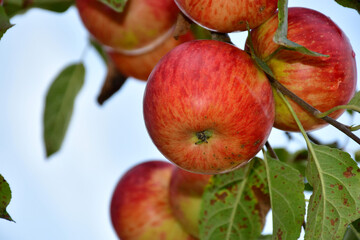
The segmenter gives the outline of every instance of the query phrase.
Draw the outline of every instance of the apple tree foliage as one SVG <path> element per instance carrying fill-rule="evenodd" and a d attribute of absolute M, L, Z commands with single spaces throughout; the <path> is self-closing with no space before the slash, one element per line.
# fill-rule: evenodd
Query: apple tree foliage
<path fill-rule="evenodd" d="M 325 145 L 319 143 L 303 130 L 301 125 L 287 100 L 295 97 L 277 85 L 269 67 L 253 53 L 250 40 L 250 51 L 253 58 L 269 77 L 270 82 L 280 91 L 282 97 L 299 126 L 307 144 L 307 148 L 291 154 L 285 148 L 273 149 L 268 143 L 263 151 L 263 158 L 254 157 L 246 166 L 225 174 L 214 175 L 205 189 L 200 215 L 200 239 L 226 239 L 298 239 L 302 228 L 305 228 L 305 239 L 360 239 L 360 169 L 356 161 L 360 161 L 360 153 L 355 153 L 355 161 L 351 158 L 350 154 L 339 149 L 336 143 Z M 47 92 L 43 119 L 44 123 L 44 142 L 48 158 L 60 149 L 68 127 L 77 95 L 81 89 L 85 79 L 85 68 L 82 62 L 71 65 L 62 70 L 54 80 Z M 10 20 L 12 16 L 22 13 L 31 8 L 41 8 L 57 12 L 64 12 L 74 4 L 74 0 L 32 0 L 0 0 L 0 39 L 12 25 Z M 287 39 L 287 0 L 279 0 L 279 24 L 274 41 L 284 48 L 316 56 L 323 56 Z M 109 70 L 105 85 L 98 99 L 100 104 L 106 100 L 121 87 L 126 78 L 116 71 Z M 4 177 L 0 174 L 0 217 L 12 221 L 6 209 L 11 199 L 11 190 Z M 348 110 L 351 115 L 353 111 L 360 112 L 360 92 L 346 105 L 337 107 L 325 113 L 316 114 L 320 118 L 324 118 L 331 112 L 340 108 Z M 184 27 L 190 27 L 198 38 L 212 38 L 228 41 L 228 38 L 207 31 L 193 24 Z M 273 235 L 261 235 L 264 224 L 264 215 L 270 207 L 272 211 Z M 333 125 L 360 144 L 360 140 L 350 132 L 360 129 L 360 126 L 345 126 L 335 121 Z M 120 13 L 124 8 L 127 0 L 100 0 Z M 335 0 L 342 6 L 352 8 L 360 12 L 360 2 L 356 0 L 349 1 Z M 91 39 L 91 45 L 96 48 L 104 60 L 109 64 L 100 44 Z M 311 193 L 307 208 L 304 191 Z M 265 195 L 269 202 L 260 201 Z"/>

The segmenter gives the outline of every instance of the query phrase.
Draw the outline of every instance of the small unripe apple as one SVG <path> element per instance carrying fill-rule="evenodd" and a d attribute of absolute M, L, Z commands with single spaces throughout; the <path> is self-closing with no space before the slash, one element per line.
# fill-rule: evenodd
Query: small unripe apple
<path fill-rule="evenodd" d="M 226 172 L 245 164 L 258 153 L 265 143 L 273 126 L 274 114 L 274 106 L 272 90 L 268 80 L 264 73 L 259 69 L 245 52 L 234 46 L 226 43 L 212 40 L 194 40 L 177 46 L 161 59 L 155 67 L 149 77 L 144 96 L 143 107 L 145 123 L 149 134 L 155 145 L 166 158 L 182 168 L 192 172 L 211 174 Z"/>
<path fill-rule="evenodd" d="M 174 166 L 168 162 L 156 161 L 150 161 L 139 164 L 128 171 L 119 181 L 115 189 L 112 197 L 110 209 L 112 224 L 118 236 L 121 240 L 152 240 L 156 239 L 167 240 L 196 240 L 193 237 L 184 231 L 179 223 L 173 216 L 169 201 L 169 186 L 171 176 Z"/>
<path fill-rule="evenodd" d="M 338 105 L 346 105 L 355 93 L 357 79 L 355 57 L 352 47 L 349 40 L 341 29 L 328 17 L 317 11 L 305 8 L 288 8 L 288 32 L 287 37 L 292 41 L 304 46 L 312 51 L 330 56 L 328 57 L 314 57 L 297 52 L 283 49 L 278 52 L 271 58 L 266 61 L 278 81 L 298 96 L 317 109 L 323 112 L 328 110 Z M 251 35 L 255 52 L 260 58 L 265 59 L 280 46 L 273 42 L 273 38 L 278 25 L 278 18 L 276 14 L 259 27 L 251 31 Z M 275 127 L 287 131 L 300 131 L 290 112 L 286 106 L 275 91 L 274 92 L 276 107 Z M 290 101 L 305 130 L 312 130 L 321 128 L 327 124 L 325 121 L 316 118 L 292 101 Z M 344 110 L 340 110 L 333 113 L 329 116 L 335 119 L 342 114 Z"/>
<path fill-rule="evenodd" d="M 97 0 L 76 0 L 76 7 L 85 26 L 92 36 L 102 44 L 127 53 L 142 53 L 160 44 L 169 36 L 176 21 L 179 10 L 173 0 L 129 0 L 126 5 L 123 11 L 119 13 Z"/>
<path fill-rule="evenodd" d="M 226 33 L 237 31 L 243 31 L 247 29 L 246 21 L 247 21 L 251 29 L 258 26 L 269 18 L 270 18 L 277 8 L 277 4 L 278 0 L 260 0 L 262 1 L 254 0 L 224 0 L 220 1 L 206 0 L 175 0 L 175 1 L 184 14 L 188 16 L 191 20 L 208 29 L 215 31 Z"/>
<path fill-rule="evenodd" d="M 137 78 L 137 79 L 146 81 L 152 70 L 160 59 L 167 53 L 172 49 L 178 45 L 184 42 L 189 41 L 194 39 L 193 35 L 190 32 L 182 36 L 181 35 L 177 41 L 172 35 L 162 44 L 151 50 L 145 53 L 137 55 L 130 55 L 119 52 L 113 50 L 109 50 L 108 53 L 111 59 L 119 71 L 127 76 Z"/>

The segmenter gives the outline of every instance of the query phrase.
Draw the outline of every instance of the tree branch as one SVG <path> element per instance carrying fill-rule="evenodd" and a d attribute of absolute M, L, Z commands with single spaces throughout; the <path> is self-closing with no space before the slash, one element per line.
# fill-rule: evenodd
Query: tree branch
<path fill-rule="evenodd" d="M 272 85 L 279 91 L 283 94 L 288 97 L 299 105 L 304 109 L 313 115 L 316 116 L 321 113 L 321 112 L 306 102 L 288 89 L 274 78 L 268 75 L 268 77 Z M 352 139 L 359 144 L 360 144 L 360 139 L 356 135 L 352 133 L 349 126 L 347 126 L 337 121 L 330 117 L 326 116 L 321 118 L 322 119 L 331 125 L 335 127 L 341 131 Z"/>

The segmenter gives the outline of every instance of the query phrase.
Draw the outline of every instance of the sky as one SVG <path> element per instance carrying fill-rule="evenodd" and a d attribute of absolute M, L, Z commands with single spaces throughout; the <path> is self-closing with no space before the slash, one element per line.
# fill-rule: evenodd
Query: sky
<path fill-rule="evenodd" d="M 0 41 L 0 172 L 9 183 L 12 191 L 12 199 L 7 209 L 16 223 L 0 219 L 0 240 L 62 240 L 66 239 L 109 240 L 117 239 L 110 222 L 109 207 L 112 192 L 117 182 L 126 171 L 135 165 L 148 160 L 166 160 L 150 140 L 145 127 L 142 114 L 142 100 L 145 82 L 130 78 L 118 93 L 101 107 L 95 102 L 106 73 L 106 68 L 101 59 L 88 43 L 88 34 L 81 22 L 76 10 L 73 6 L 67 12 L 59 14 L 39 9 L 32 10 L 11 20 L 16 25 L 7 32 Z M 42 138 L 42 116 L 46 92 L 55 76 L 68 65 L 83 60 L 86 70 L 85 83 L 77 98 L 71 122 L 61 150 L 47 160 Z M 321 11 L 341 27 L 352 43 L 356 55 L 358 69 L 360 69 L 360 31 L 358 25 L 360 17 L 355 10 L 344 8 L 329 0 L 290 0 L 289 6 L 302 6 Z M 340 132 L 331 126 L 312 133 L 326 143 L 338 139 L 351 153 L 360 148 Z M 295 140 L 289 143 L 281 131 L 273 129 L 269 141 L 275 147 L 288 147 L 294 151 L 306 146 L 300 134 L 294 134 Z M 231 35 L 235 44 L 243 48 L 246 33 L 236 33 Z M 265 232 L 271 232 L 271 216 L 268 216 Z M 338 119 L 344 123 L 352 123 L 347 114 Z M 355 122 L 360 123 L 360 119 L 357 115 Z"/>

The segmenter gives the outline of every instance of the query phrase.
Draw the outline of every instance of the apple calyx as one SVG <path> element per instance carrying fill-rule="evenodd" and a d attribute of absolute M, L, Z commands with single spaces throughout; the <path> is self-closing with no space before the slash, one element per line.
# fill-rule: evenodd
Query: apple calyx
<path fill-rule="evenodd" d="M 208 130 L 204 130 L 204 131 L 199 132 L 195 132 L 197 133 L 195 134 L 198 140 L 199 141 L 195 142 L 195 145 L 198 145 L 204 143 L 208 143 L 208 139 L 211 138 L 212 134 L 212 131 Z"/>

